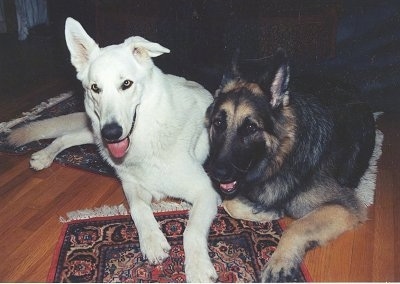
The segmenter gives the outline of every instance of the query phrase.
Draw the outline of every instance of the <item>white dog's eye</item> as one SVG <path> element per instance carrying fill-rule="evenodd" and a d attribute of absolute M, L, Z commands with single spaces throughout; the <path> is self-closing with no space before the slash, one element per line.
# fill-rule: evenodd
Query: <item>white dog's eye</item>
<path fill-rule="evenodd" d="M 98 84 L 92 84 L 91 86 L 91 90 L 96 93 L 100 93 L 101 90 L 100 89 L 97 85 Z"/>
<path fill-rule="evenodd" d="M 133 83 L 131 80 L 125 80 L 122 85 L 121 87 L 123 91 L 124 90 L 125 90 L 131 87 Z"/>

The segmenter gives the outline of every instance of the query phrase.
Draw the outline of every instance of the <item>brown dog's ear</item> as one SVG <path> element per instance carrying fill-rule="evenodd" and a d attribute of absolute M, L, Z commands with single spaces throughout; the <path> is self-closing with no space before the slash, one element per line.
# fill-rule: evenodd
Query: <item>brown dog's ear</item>
<path fill-rule="evenodd" d="M 224 73 L 222 79 L 220 86 L 220 89 L 227 85 L 229 82 L 233 81 L 237 81 L 240 79 L 240 75 L 238 67 L 238 60 L 240 52 L 240 49 L 238 48 L 234 51 L 232 59 L 230 64 Z"/>
<path fill-rule="evenodd" d="M 281 105 L 287 105 L 289 101 L 288 91 L 290 75 L 290 69 L 286 52 L 282 49 L 278 49 L 272 59 L 272 62 L 269 70 L 261 77 L 260 81 L 260 85 L 264 88 L 266 92 L 270 93 L 270 103 L 273 108 L 275 108 Z"/>

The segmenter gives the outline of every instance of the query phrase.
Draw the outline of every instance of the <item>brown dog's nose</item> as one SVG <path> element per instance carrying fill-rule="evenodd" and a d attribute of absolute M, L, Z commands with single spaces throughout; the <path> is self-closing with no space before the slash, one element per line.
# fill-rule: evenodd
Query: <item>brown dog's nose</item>
<path fill-rule="evenodd" d="M 232 179 L 232 172 L 230 169 L 230 167 L 226 166 L 225 163 L 221 162 L 216 162 L 215 164 L 211 165 L 210 170 L 211 177 L 220 182 L 224 182 L 229 181 Z"/>

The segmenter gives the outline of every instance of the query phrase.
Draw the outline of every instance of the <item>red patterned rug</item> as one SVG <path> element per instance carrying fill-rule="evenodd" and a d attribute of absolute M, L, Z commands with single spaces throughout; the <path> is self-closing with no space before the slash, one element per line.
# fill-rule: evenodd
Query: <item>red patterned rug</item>
<path fill-rule="evenodd" d="M 188 210 L 179 211 L 155 213 L 156 218 L 159 223 L 171 246 L 170 256 L 160 265 L 150 265 L 143 257 L 140 251 L 137 231 L 130 216 L 120 216 L 96 218 L 85 220 L 73 221 L 66 223 L 60 238 L 48 277 L 48 282 L 185 282 L 184 266 L 183 233 L 188 217 Z M 210 256 L 219 276 L 218 282 L 259 282 L 261 269 L 265 266 L 276 247 L 282 234 L 282 230 L 278 222 L 264 223 L 259 223 L 233 219 L 227 215 L 223 209 L 219 208 L 218 214 L 210 230 L 209 241 Z M 303 268 L 298 274 L 299 282 L 311 281 L 307 271 Z"/>

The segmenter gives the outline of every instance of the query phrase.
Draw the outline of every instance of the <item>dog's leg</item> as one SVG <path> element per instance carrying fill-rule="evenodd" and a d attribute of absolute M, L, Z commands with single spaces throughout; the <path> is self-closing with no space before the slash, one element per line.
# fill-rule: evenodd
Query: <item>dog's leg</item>
<path fill-rule="evenodd" d="M 224 200 L 222 204 L 225 210 L 232 218 L 245 220 L 259 222 L 267 222 L 279 219 L 283 217 L 283 213 L 275 210 L 267 211 L 261 211 L 257 210 L 256 205 L 252 203 L 248 200 L 240 197 L 238 197 L 228 200 Z"/>
<path fill-rule="evenodd" d="M 82 112 L 78 112 L 37 121 L 31 122 L 26 125 L 13 130 L 7 137 L 7 144 L 15 146 L 20 146 L 28 143 L 33 141 L 37 141 L 43 139 L 47 139 L 60 137 L 66 133 L 75 131 L 86 128 L 90 125 L 86 113 Z"/>
<path fill-rule="evenodd" d="M 327 205 L 319 208 L 305 216 L 293 222 L 283 234 L 278 246 L 276 250 L 273 254 L 266 268 L 262 273 L 262 282 L 293 282 L 298 278 L 299 266 L 307 249 L 314 247 L 318 245 L 322 245 L 329 241 L 334 239 L 344 232 L 353 228 L 365 219 L 365 208 L 362 208 L 360 213 L 356 215 L 340 205 Z"/>
<path fill-rule="evenodd" d="M 57 138 L 49 145 L 45 148 L 39 151 L 34 153 L 31 157 L 30 164 L 31 168 L 38 171 L 50 166 L 57 155 L 59 153 L 65 149 L 73 146 L 87 144 L 93 144 L 94 142 L 93 134 L 88 128 L 84 128 L 77 131 L 73 131 L 66 134 Z"/>
<path fill-rule="evenodd" d="M 189 166 L 184 169 L 188 172 L 181 171 L 182 178 L 176 178 L 181 182 L 177 185 L 182 189 L 182 197 L 193 205 L 190 211 L 189 218 L 184 234 L 185 266 L 185 271 L 187 282 L 213 282 L 217 280 L 218 276 L 209 256 L 208 241 L 208 236 L 211 225 L 217 213 L 217 210 L 220 199 L 217 193 L 212 187 L 211 182 L 201 166 L 199 165 L 194 168 Z M 189 175 L 191 178 L 187 178 Z"/>
<path fill-rule="evenodd" d="M 218 277 L 218 276 L 208 254 L 208 235 L 210 227 L 217 213 L 218 197 L 212 188 L 210 186 L 210 191 L 200 188 L 199 193 L 195 202 L 193 202 L 193 206 L 190 212 L 189 220 L 184 235 L 185 263 L 185 269 L 186 277 L 188 282 L 214 282 Z"/>
<path fill-rule="evenodd" d="M 140 185 L 133 182 L 129 182 L 122 180 L 123 188 L 129 204 L 132 218 L 138 231 L 141 251 L 144 257 L 148 259 L 150 263 L 155 264 L 162 263 L 164 259 L 169 256 L 170 245 L 160 229 L 150 206 L 152 199 L 151 194 L 145 190 L 141 190 Z"/>

